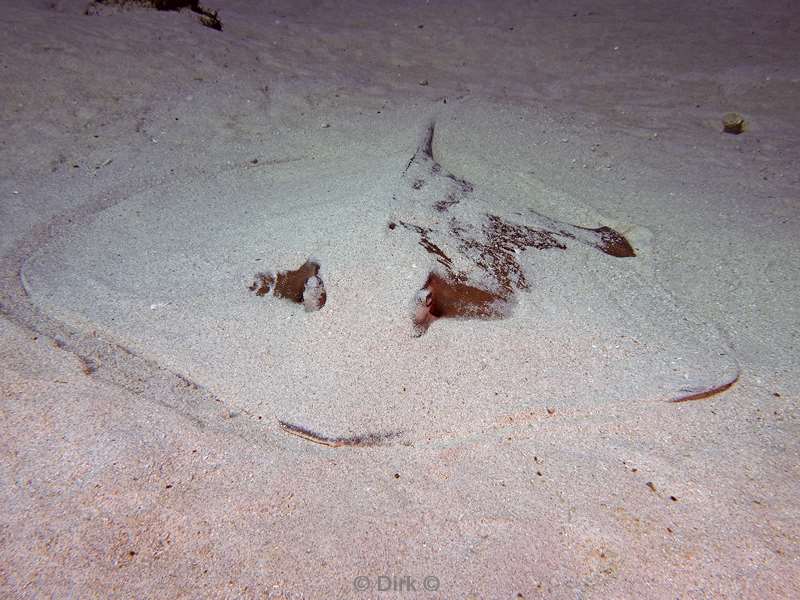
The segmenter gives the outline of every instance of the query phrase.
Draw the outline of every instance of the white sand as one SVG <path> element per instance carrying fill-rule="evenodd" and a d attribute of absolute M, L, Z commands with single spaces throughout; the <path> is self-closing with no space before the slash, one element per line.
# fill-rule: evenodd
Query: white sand
<path fill-rule="evenodd" d="M 782 7 L 656 8 L 627 3 L 562 7 L 508 3 L 501 13 L 489 3 L 411 3 L 389 8 L 288 3 L 257 9 L 247 2 L 217 3 L 224 32 L 202 27 L 193 14 L 107 8 L 86 17 L 82 0 L 4 5 L 0 205 L 1 421 L 0 595 L 12 597 L 115 595 L 121 597 L 554 597 L 792 597 L 800 593 L 798 557 L 797 295 L 798 85 L 798 32 Z M 615 259 L 576 244 L 564 252 L 528 250 L 521 259 L 532 283 L 504 321 L 437 321 L 421 339 L 410 336 L 411 300 L 435 262 L 411 237 L 386 229 L 387 220 L 414 209 L 402 173 L 430 117 L 437 118 L 436 157 L 449 171 L 474 183 L 481 209 L 508 216 L 524 206 L 569 223 L 618 227 L 638 249 L 636 259 Z M 258 270 L 296 268 L 310 255 L 320 261 L 329 301 L 313 314 L 284 300 L 254 297 L 246 288 Z M 330 448 L 288 435 L 277 420 L 298 424 L 332 438 L 400 430 L 384 447 Z M 665 402 L 681 390 L 709 389 L 740 376 L 736 387 L 713 398 L 678 404 Z M 748 129 L 740 136 L 720 133 L 720 118 L 731 109 L 744 113 Z M 413 577 L 417 592 L 378 592 L 379 576 Z M 355 577 L 368 576 L 371 593 L 354 591 Z M 420 589 L 428 575 L 438 578 L 437 594 Z"/>

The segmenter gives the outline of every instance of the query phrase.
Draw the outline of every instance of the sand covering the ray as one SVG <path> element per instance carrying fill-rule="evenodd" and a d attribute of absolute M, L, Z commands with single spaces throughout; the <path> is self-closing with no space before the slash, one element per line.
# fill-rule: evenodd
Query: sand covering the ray
<path fill-rule="evenodd" d="M 299 425 L 332 438 L 394 432 L 403 440 L 470 433 L 549 410 L 592 412 L 606 404 L 672 400 L 728 384 L 737 378 L 737 366 L 713 328 L 679 312 L 665 291 L 658 287 L 644 256 L 619 259 L 571 241 L 565 251 L 531 249 L 520 254 L 530 289 L 516 293 L 509 318 L 489 320 L 439 319 L 423 337 L 413 337 L 411 320 L 413 297 L 437 262 L 413 238 L 386 225 L 407 200 L 409 183 L 402 174 L 418 140 L 409 135 L 408 146 L 387 157 L 353 157 L 236 168 L 210 177 L 189 179 L 149 189 L 93 216 L 38 251 L 23 267 L 23 281 L 33 301 L 58 318 L 101 335 L 205 386 L 234 410 Z M 251 294 L 247 288 L 257 271 L 295 269 L 311 256 L 319 262 L 329 300 L 321 311 L 308 313 L 295 303 Z M 530 184 L 524 194 L 501 178 L 488 184 L 474 180 L 477 209 L 503 215 L 527 208 L 546 210 L 549 191 Z M 587 226 L 616 225 L 562 194 L 560 211 Z M 635 246 L 637 229 L 628 227 Z"/>
<path fill-rule="evenodd" d="M 354 578 L 387 575 L 440 578 L 434 598 L 799 598 L 800 332 L 800 211 L 797 24 L 787 3 L 528 2 L 396 2 L 203 0 L 221 13 L 223 33 L 202 26 L 192 12 L 158 12 L 138 6 L 86 16 L 87 0 L 1 1 L 0 159 L 0 589 L 0 597 L 261 598 L 290 600 L 393 596 L 354 592 Z M 410 340 L 404 312 L 431 259 L 409 235 L 376 249 L 384 237 L 378 201 L 404 189 L 399 177 L 434 106 L 440 109 L 436 148 L 442 165 L 473 182 L 489 203 L 524 202 L 563 222 L 617 226 L 637 244 L 638 260 L 620 264 L 597 254 L 526 254 L 531 283 L 507 321 L 435 322 L 423 338 Z M 743 368 L 732 390 L 700 402 L 665 403 L 642 372 L 607 385 L 614 373 L 639 363 L 671 376 L 668 365 L 645 357 L 675 358 L 691 375 L 714 356 L 716 333 L 682 320 L 690 312 L 717 326 Z M 588 284 L 625 265 L 647 288 L 632 310 L 641 348 L 622 345 L 615 356 L 574 329 L 595 322 L 604 336 L 624 314 L 601 291 L 598 310 Z M 246 290 L 255 271 L 296 267 L 312 253 L 322 262 L 329 303 L 317 314 Z M 292 418 L 333 437 L 366 425 L 398 428 L 398 414 L 418 427 L 412 445 L 330 449 L 284 433 L 274 418 Z M 437 373 L 425 412 L 412 413 L 423 400 L 382 384 L 372 396 L 360 379 L 302 367 L 315 359 L 328 369 L 337 356 L 349 366 L 370 361 L 419 390 L 428 384 L 397 366 L 429 359 Z M 494 375 L 521 348 L 545 361 L 525 367 L 541 381 L 514 376 L 519 392 L 487 403 L 482 391 L 511 384 L 487 376 L 461 399 L 449 392 L 482 355 Z M 342 416 L 310 397 L 292 398 L 281 376 L 298 388 L 324 376 L 338 384 Z M 161 364 L 218 387 L 220 403 L 165 372 Z M 745 116 L 745 133 L 725 134 L 720 119 L 730 110 Z M 502 403 L 534 404 L 532 420 L 501 416 Z M 114 338 L 163 361 L 147 363 L 104 342 Z M 437 418 L 456 434 L 421 441 Z M 439 408 L 471 402 L 463 423 Z M 681 311 L 666 306 L 653 281 L 670 291 Z M 590 396 L 592 386 L 618 392 L 619 400 Z M 457 436 L 497 420 L 504 426 L 476 435 Z M 558 272 L 584 286 L 573 290 L 551 277 Z M 546 412 L 549 394 L 560 395 L 565 407 Z M 86 208 L 115 204 L 119 207 L 93 216 Z M 26 297 L 20 286 L 19 268 L 35 296 Z M 97 351 L 96 372 L 80 357 Z M 259 403 L 257 416 L 236 408 Z"/>

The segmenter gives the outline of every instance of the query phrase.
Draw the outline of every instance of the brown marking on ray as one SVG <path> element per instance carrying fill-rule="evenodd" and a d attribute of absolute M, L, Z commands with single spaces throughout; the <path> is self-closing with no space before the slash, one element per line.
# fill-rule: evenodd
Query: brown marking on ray
<path fill-rule="evenodd" d="M 691 393 L 671 399 L 670 402 L 676 403 L 689 401 L 700 400 L 719 394 L 731 388 L 738 380 L 738 374 L 736 378 L 729 382 L 709 389 Z"/>
<path fill-rule="evenodd" d="M 528 283 L 523 269 L 517 258 L 517 252 L 532 248 L 540 250 L 552 249 L 565 250 L 566 246 L 558 240 L 552 232 L 527 226 L 510 223 L 495 215 L 487 215 L 488 220 L 484 227 L 486 243 L 478 243 L 481 253 L 481 261 L 496 280 L 505 289 L 511 291 L 512 287 L 520 289 L 528 289 Z"/>
<path fill-rule="evenodd" d="M 274 278 L 271 274 L 257 273 L 255 276 L 255 281 L 247 288 L 251 291 L 254 291 L 257 296 L 265 296 L 270 290 L 274 282 Z"/>
<path fill-rule="evenodd" d="M 565 250 L 566 246 L 558 240 L 553 232 L 524 225 L 509 223 L 498 216 L 489 214 L 488 223 L 485 227 L 487 236 L 492 244 L 510 251 L 532 248 L 542 250 L 555 248 L 561 250 Z"/>
<path fill-rule="evenodd" d="M 634 249 L 623 235 L 610 227 L 604 226 L 594 229 L 577 226 L 575 228 L 596 233 L 600 240 L 592 246 L 611 256 L 623 258 L 636 256 Z"/>
<path fill-rule="evenodd" d="M 506 296 L 486 290 L 431 272 L 428 277 L 422 289 L 417 293 L 414 320 L 414 325 L 417 335 L 422 335 L 434 321 L 440 318 L 502 318 L 506 310 Z"/>
<path fill-rule="evenodd" d="M 98 367 L 96 361 L 93 359 L 79 354 L 75 354 L 78 358 L 81 368 L 81 370 L 85 375 L 90 376 L 96 372 Z"/>
<path fill-rule="evenodd" d="M 509 223 L 495 215 L 488 215 L 482 229 L 482 235 L 480 239 L 470 235 L 470 231 L 452 219 L 450 223 L 450 234 L 459 241 L 459 249 L 471 258 L 476 266 L 491 276 L 504 291 L 511 293 L 513 288 L 528 289 L 528 283 L 523 269 L 517 258 L 517 252 L 532 248 L 543 250 L 552 248 L 563 250 L 567 247 L 558 240 L 553 232 L 528 226 Z"/>
<path fill-rule="evenodd" d="M 450 232 L 460 243 L 460 249 L 472 256 L 476 265 L 493 276 L 500 286 L 507 289 L 514 287 L 525 290 L 528 286 L 522 267 L 517 258 L 517 253 L 532 248 L 540 250 L 554 249 L 566 250 L 567 246 L 557 238 L 564 237 L 586 243 L 599 250 L 614 257 L 635 257 L 634 250 L 623 236 L 609 227 L 602 227 L 595 229 L 575 227 L 596 234 L 598 239 L 596 243 L 586 242 L 565 230 L 554 231 L 508 222 L 496 215 L 489 214 L 483 228 L 483 239 L 477 239 L 469 234 L 469 231 L 452 219 L 450 223 Z M 427 231 L 425 247 L 430 243 Z"/>
<path fill-rule="evenodd" d="M 456 199 L 452 193 L 449 193 L 445 199 L 437 201 L 434 205 L 434 209 L 440 212 L 445 212 L 452 206 L 458 204 L 461 200 Z"/>
<path fill-rule="evenodd" d="M 471 183 L 465 179 L 456 177 L 456 176 L 447 172 L 446 177 L 459 185 L 460 191 L 466 193 L 470 193 L 474 191 L 474 187 L 472 183 Z"/>
<path fill-rule="evenodd" d="M 293 271 L 289 271 L 279 272 L 276 277 L 274 293 L 276 297 L 289 299 L 295 302 L 302 302 L 305 283 L 309 278 L 317 276 L 320 266 L 316 263 L 308 260 L 300 267 Z"/>
<path fill-rule="evenodd" d="M 417 232 L 420 237 L 418 243 L 446 269 L 446 277 L 431 273 L 421 291 L 430 292 L 417 298 L 414 319 L 415 329 L 420 336 L 438 318 L 446 317 L 479 318 L 489 316 L 500 318 L 507 312 L 500 307 L 510 299 L 515 289 L 527 289 L 529 285 L 524 270 L 517 257 L 517 253 L 532 248 L 540 250 L 566 250 L 567 246 L 558 237 L 563 237 L 583 241 L 568 231 L 554 231 L 508 222 L 496 215 L 489 214 L 482 228 L 482 236 L 476 238 L 469 230 L 453 218 L 449 224 L 449 232 L 458 242 L 460 251 L 471 258 L 475 265 L 490 276 L 498 285 L 499 293 L 466 284 L 467 275 L 454 271 L 452 261 L 443 250 L 430 239 L 431 230 L 401 221 L 404 228 Z M 588 244 L 614 257 L 635 256 L 632 248 L 622 235 L 607 227 L 592 229 L 576 227 L 597 234 L 598 242 Z"/>
<path fill-rule="evenodd" d="M 371 433 L 363 434 L 347 437 L 337 437 L 333 438 L 312 431 L 304 427 L 279 420 L 278 423 L 281 429 L 287 433 L 318 444 L 334 448 L 341 447 L 368 447 L 382 445 L 390 440 L 399 436 L 402 432 Z"/>
<path fill-rule="evenodd" d="M 494 317 L 500 314 L 495 303 L 505 301 L 504 296 L 461 282 L 452 280 L 431 272 L 428 277 L 423 288 L 431 292 L 431 301 L 429 307 L 431 314 L 437 318 L 468 317 Z"/>
<path fill-rule="evenodd" d="M 420 238 L 418 243 L 429 253 L 437 257 L 437 261 L 450 271 L 452 270 L 452 261 L 441 248 L 431 241 L 428 236 L 429 230 L 422 227 L 401 221 L 400 223 L 404 228 L 413 230 L 419 234 Z"/>
<path fill-rule="evenodd" d="M 276 274 L 268 273 L 257 273 L 254 282 L 248 288 L 259 296 L 264 296 L 270 293 L 279 298 L 284 298 L 296 303 L 304 303 L 305 299 L 308 310 L 317 310 L 323 307 L 326 301 L 326 294 L 322 280 L 319 276 L 320 265 L 314 261 L 308 260 L 297 269 L 292 271 L 283 271 Z M 311 305 L 306 301 L 310 299 L 304 297 L 312 280 L 316 280 L 316 285 L 312 286 L 316 294 Z"/>

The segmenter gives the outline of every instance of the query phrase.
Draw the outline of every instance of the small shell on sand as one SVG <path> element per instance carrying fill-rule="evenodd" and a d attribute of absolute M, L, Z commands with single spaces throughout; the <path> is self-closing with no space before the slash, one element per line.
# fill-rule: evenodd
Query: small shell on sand
<path fill-rule="evenodd" d="M 729 112 L 724 115 L 722 119 L 724 133 L 739 134 L 743 132 L 745 123 L 743 116 L 735 112 Z"/>

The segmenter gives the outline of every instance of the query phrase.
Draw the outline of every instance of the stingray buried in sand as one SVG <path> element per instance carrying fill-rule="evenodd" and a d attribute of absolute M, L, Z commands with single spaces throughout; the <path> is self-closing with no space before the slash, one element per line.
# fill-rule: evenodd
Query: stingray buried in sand
<path fill-rule="evenodd" d="M 635 257 L 635 252 L 623 235 L 608 227 L 586 228 L 555 221 L 531 209 L 504 217 L 492 213 L 476 199 L 474 184 L 445 171 L 434 158 L 433 143 L 435 126 L 432 122 L 427 129 L 423 141 L 402 174 L 411 198 L 406 204 L 404 213 L 397 215 L 389 224 L 390 231 L 397 231 L 397 223 L 406 231 L 418 237 L 418 243 L 437 260 L 439 272 L 430 271 L 423 287 L 416 295 L 413 321 L 415 334 L 422 335 L 434 321 L 440 318 L 501 318 L 510 314 L 515 292 L 531 287 L 518 255 L 527 250 L 567 250 L 567 242 L 577 242 L 618 258 Z M 436 183 L 437 188 L 433 195 L 429 190 Z"/>
<path fill-rule="evenodd" d="M 232 409 L 278 424 L 284 432 L 331 447 L 409 442 L 479 433 L 512 416 L 546 410 L 599 411 L 604 404 L 700 398 L 733 382 L 739 370 L 713 328 L 687 318 L 660 287 L 622 234 L 565 195 L 558 214 L 582 214 L 584 228 L 542 215 L 544 189 L 517 186 L 506 165 L 480 165 L 480 172 L 495 168 L 494 188 L 451 173 L 439 157 L 448 153 L 430 125 L 417 149 L 375 162 L 347 154 L 330 161 L 214 175 L 200 182 L 185 181 L 143 192 L 101 212 L 38 252 L 25 263 L 21 273 L 33 303 L 93 322 L 133 348 L 145 348 L 148 357 L 208 389 Z M 266 265 L 246 292 L 241 283 L 263 259 Z M 138 311 L 143 295 L 158 300 L 159 310 Z M 185 294 L 203 280 L 203 294 Z M 103 285 L 86 287 L 87 278 Z"/>

